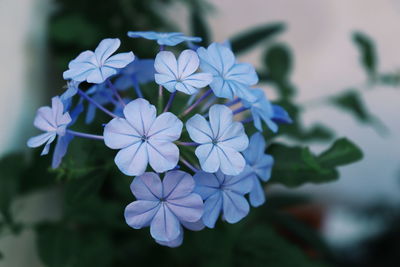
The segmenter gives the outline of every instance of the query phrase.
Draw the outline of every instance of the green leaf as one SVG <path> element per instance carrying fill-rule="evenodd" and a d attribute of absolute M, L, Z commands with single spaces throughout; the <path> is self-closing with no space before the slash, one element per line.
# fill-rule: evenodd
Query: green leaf
<path fill-rule="evenodd" d="M 364 34 L 360 32 L 356 32 L 354 33 L 353 34 L 353 40 L 354 42 L 357 46 L 359 50 L 360 54 L 360 60 L 367 74 L 371 79 L 375 79 L 377 71 L 377 55 L 375 49 L 374 43 L 373 42 L 369 37 Z"/>
<path fill-rule="evenodd" d="M 370 114 L 367 110 L 358 92 L 352 89 L 349 90 L 337 96 L 331 97 L 330 101 L 335 105 L 346 111 L 350 113 L 354 116 L 361 122 L 365 123 L 372 122 L 372 118 Z"/>
<path fill-rule="evenodd" d="M 104 173 L 98 172 L 94 172 L 89 175 L 87 175 L 81 178 L 71 180 L 66 183 L 65 194 L 66 200 L 71 203 L 78 202 L 95 194 L 99 191 L 104 181 L 105 177 Z"/>
<path fill-rule="evenodd" d="M 270 39 L 279 33 L 281 33 L 285 28 L 284 24 L 280 23 L 275 23 L 273 24 L 268 24 L 263 26 L 259 26 L 243 33 L 237 35 L 231 38 L 230 39 L 233 52 L 237 54 L 244 52 L 249 49 L 263 41 Z"/>
<path fill-rule="evenodd" d="M 341 138 L 336 140 L 332 146 L 328 149 L 318 156 L 318 161 L 322 166 L 330 168 L 332 167 L 336 167 L 353 163 L 362 159 L 363 158 L 363 154 L 359 147 L 352 142 L 346 138 Z"/>
<path fill-rule="evenodd" d="M 292 68 L 292 60 L 291 53 L 288 47 L 282 44 L 275 44 L 266 50 L 264 58 L 265 66 L 266 64 L 267 71 L 270 77 L 275 83 L 279 83 L 281 87 L 288 86 L 288 77 Z"/>

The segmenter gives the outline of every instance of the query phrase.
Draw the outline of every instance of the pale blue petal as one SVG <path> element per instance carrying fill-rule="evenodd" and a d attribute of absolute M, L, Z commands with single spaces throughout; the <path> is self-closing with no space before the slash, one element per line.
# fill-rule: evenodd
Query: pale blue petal
<path fill-rule="evenodd" d="M 146 100 L 141 98 L 138 98 L 128 103 L 124 109 L 124 115 L 127 120 L 136 130 L 136 131 L 142 135 L 147 133 L 153 123 L 156 118 L 156 108 L 152 105 Z"/>
<path fill-rule="evenodd" d="M 252 167 L 254 171 L 260 179 L 264 181 L 265 182 L 269 180 L 271 176 L 272 169 L 273 163 L 274 165 L 274 160 L 272 156 L 266 154 L 262 156 L 258 159 L 258 160 Z"/>
<path fill-rule="evenodd" d="M 124 216 L 127 224 L 131 227 L 135 229 L 140 229 L 149 226 L 151 222 L 161 205 L 159 201 L 138 200 L 131 203 L 125 208 Z"/>
<path fill-rule="evenodd" d="M 188 195 L 184 197 L 173 199 L 168 199 L 166 204 L 169 208 L 177 217 L 180 220 L 188 222 L 197 222 L 202 217 L 203 213 L 203 202 L 201 197 L 197 194 L 191 193 L 193 194 Z"/>
<path fill-rule="evenodd" d="M 234 66 L 235 62 L 235 57 L 232 51 L 224 46 L 218 43 L 212 43 L 207 49 L 210 58 L 213 59 L 214 67 L 220 72 L 222 76 L 228 72 Z"/>
<path fill-rule="evenodd" d="M 195 153 L 199 160 L 202 170 L 212 173 L 217 171 L 219 169 L 220 165 L 220 161 L 218 149 L 216 145 L 210 144 L 204 144 L 206 145 L 201 145 L 196 148 Z"/>
<path fill-rule="evenodd" d="M 113 68 L 123 68 L 125 67 L 135 59 L 135 57 L 133 53 L 131 52 L 128 52 L 124 53 L 120 53 L 113 56 L 109 58 L 105 61 L 104 66 L 107 66 Z"/>
<path fill-rule="evenodd" d="M 50 140 L 54 139 L 56 137 L 56 133 L 54 132 L 47 132 L 37 136 L 29 138 L 28 142 L 27 140 L 27 145 L 28 147 L 35 148 L 40 146 L 44 144 Z"/>
<path fill-rule="evenodd" d="M 204 222 L 203 224 L 202 220 L 200 220 L 196 222 L 189 222 L 181 221 L 181 224 L 187 229 L 194 231 L 200 231 L 204 229 L 205 227 Z"/>
<path fill-rule="evenodd" d="M 147 152 L 146 143 L 138 142 L 127 147 L 120 150 L 117 154 L 114 161 L 120 170 L 125 174 L 129 176 L 134 176 L 143 174 L 145 172 L 148 162 L 148 156 Z"/>
<path fill-rule="evenodd" d="M 249 141 L 247 136 L 244 130 L 243 124 L 238 122 L 233 122 L 221 135 L 219 138 L 219 144 L 230 147 L 238 151 L 242 151 L 246 149 L 248 147 Z"/>
<path fill-rule="evenodd" d="M 162 51 L 157 54 L 154 65 L 156 72 L 161 73 L 159 74 L 164 74 L 168 75 L 172 77 L 177 77 L 178 73 L 178 70 L 177 61 L 173 53 L 169 51 Z"/>
<path fill-rule="evenodd" d="M 264 138 L 261 133 L 257 132 L 250 137 L 250 140 L 248 148 L 244 151 L 242 153 L 246 160 L 250 165 L 254 165 L 258 159 L 262 157 L 266 148 L 266 143 Z"/>
<path fill-rule="evenodd" d="M 63 136 L 59 136 L 53 153 L 52 163 L 52 167 L 53 169 L 58 168 L 62 161 L 62 159 L 65 155 L 67 151 L 69 143 L 71 142 L 74 137 L 73 135 L 67 134 Z"/>
<path fill-rule="evenodd" d="M 229 223 L 236 223 L 245 217 L 249 212 L 250 207 L 247 201 L 244 196 L 230 191 L 223 191 L 222 196 L 223 194 L 223 212 L 225 220 Z"/>
<path fill-rule="evenodd" d="M 277 105 L 272 105 L 273 111 L 273 115 L 272 119 L 277 122 L 280 123 L 287 123 L 289 124 L 293 122 L 286 110 L 284 110 L 281 106 Z"/>
<path fill-rule="evenodd" d="M 196 94 L 198 91 L 198 89 L 194 87 L 187 84 L 185 83 L 187 82 L 177 82 L 175 86 L 176 90 L 184 93 L 190 95 Z"/>
<path fill-rule="evenodd" d="M 220 76 L 215 76 L 214 75 L 213 80 L 210 84 L 210 86 L 214 93 L 217 97 L 232 99 L 234 98 L 234 93 L 231 87 L 230 86 L 229 82 L 224 79 Z"/>
<path fill-rule="evenodd" d="M 194 181 L 190 174 L 182 171 L 171 171 L 166 173 L 163 180 L 163 198 L 170 200 L 185 197 L 192 193 L 195 185 Z"/>
<path fill-rule="evenodd" d="M 169 209 L 165 204 L 161 204 L 160 208 L 154 217 L 151 223 L 150 227 L 150 231 L 153 238 L 160 241 L 167 242 L 175 240 L 181 233 L 181 227 L 178 219 Z"/>
<path fill-rule="evenodd" d="M 134 196 L 139 200 L 159 201 L 162 197 L 163 186 L 161 180 L 158 175 L 152 172 L 146 172 L 141 175 L 136 177 L 131 183 L 130 188 Z"/>
<path fill-rule="evenodd" d="M 41 156 L 46 155 L 49 153 L 51 143 L 54 141 L 57 136 L 58 135 L 54 135 L 51 137 L 50 138 L 45 145 L 41 153 Z"/>
<path fill-rule="evenodd" d="M 173 141 L 178 140 L 180 136 L 183 128 L 183 123 L 179 120 L 177 116 L 170 112 L 165 112 L 158 116 L 153 123 L 148 132 L 148 136 L 151 143 L 153 140 L 164 141 Z"/>
<path fill-rule="evenodd" d="M 249 86 L 254 85 L 259 82 L 258 81 L 258 77 L 254 68 L 251 64 L 245 63 L 240 63 L 236 64 L 230 69 L 228 77 L 229 80 L 232 80 Z"/>
<path fill-rule="evenodd" d="M 179 236 L 175 239 L 171 241 L 165 241 L 155 240 L 158 244 L 172 248 L 174 248 L 179 247 L 183 242 L 183 240 L 184 232 L 182 228 L 181 229 Z"/>
<path fill-rule="evenodd" d="M 221 137 L 225 132 L 225 131 L 229 129 L 232 124 L 233 116 L 232 110 L 226 106 L 224 105 L 218 104 L 214 104 L 209 110 L 209 119 L 211 128 L 213 133 L 213 137 L 215 137 L 219 142 Z"/>
<path fill-rule="evenodd" d="M 252 180 L 256 176 L 252 169 L 252 168 L 247 165 L 246 166 L 242 172 L 238 175 L 232 176 L 225 176 L 224 186 L 227 190 L 235 192 L 239 194 L 243 195 L 250 192 L 252 188 L 253 185 Z"/>
<path fill-rule="evenodd" d="M 150 165 L 155 171 L 159 173 L 167 171 L 175 168 L 179 160 L 179 149 L 174 143 L 167 141 L 150 140 L 147 144 L 148 157 Z"/>
<path fill-rule="evenodd" d="M 105 144 L 110 148 L 115 149 L 120 149 L 141 141 L 141 136 L 125 119 L 119 118 L 114 118 L 104 127 L 104 131 L 103 135 Z"/>
<path fill-rule="evenodd" d="M 45 106 L 38 109 L 38 110 L 33 123 L 35 127 L 43 131 L 56 131 L 57 127 L 52 111 L 50 107 Z"/>
<path fill-rule="evenodd" d="M 251 191 L 250 192 L 249 196 L 250 204 L 254 207 L 258 207 L 265 203 L 265 194 L 264 189 L 261 184 L 258 178 L 254 176 L 253 181 L 253 186 Z"/>
<path fill-rule="evenodd" d="M 202 88 L 206 86 L 212 82 L 213 77 L 211 74 L 207 73 L 195 73 L 191 75 L 182 80 L 185 85 L 189 85 L 196 88 Z"/>
<path fill-rule="evenodd" d="M 217 177 L 215 173 L 210 173 L 202 171 L 198 171 L 193 177 L 195 181 L 195 187 L 194 192 L 199 194 L 203 199 L 206 199 L 218 191 L 220 186 L 220 182 Z"/>
<path fill-rule="evenodd" d="M 96 56 L 96 58 L 100 65 L 103 65 L 108 58 L 118 49 L 121 43 L 119 39 L 117 38 L 109 38 L 101 41 L 95 50 L 94 53 Z"/>
<path fill-rule="evenodd" d="M 142 32 L 138 31 L 129 31 L 128 34 L 129 37 L 134 38 L 143 38 L 151 40 L 155 40 L 158 38 L 159 34 L 153 31 Z"/>
<path fill-rule="evenodd" d="M 198 114 L 197 114 L 192 117 L 186 122 L 186 128 L 188 132 L 190 137 L 193 141 L 201 144 L 206 143 L 212 142 L 213 138 L 213 133 L 210 126 L 209 122 L 202 116 Z"/>
<path fill-rule="evenodd" d="M 180 80 L 183 80 L 194 73 L 198 68 L 199 66 L 199 59 L 197 53 L 192 50 L 187 49 L 189 50 L 184 50 L 180 55 L 177 61 L 177 64 L 178 68 L 176 73 Z"/>
<path fill-rule="evenodd" d="M 204 213 L 202 219 L 203 223 L 209 228 L 214 228 L 216 222 L 220 214 L 221 213 L 223 200 L 220 192 L 216 192 L 216 193 L 210 196 L 204 203 Z"/>
<path fill-rule="evenodd" d="M 246 163 L 244 158 L 243 157 L 240 152 L 236 151 L 236 150 L 222 144 L 218 144 L 217 149 L 216 149 L 219 160 L 220 168 L 223 173 L 229 175 L 236 175 L 242 172 L 244 168 Z M 218 165 L 216 164 L 214 163 L 214 165 Z M 210 159 L 207 160 L 210 161 Z M 204 167 L 203 170 L 205 170 Z"/>

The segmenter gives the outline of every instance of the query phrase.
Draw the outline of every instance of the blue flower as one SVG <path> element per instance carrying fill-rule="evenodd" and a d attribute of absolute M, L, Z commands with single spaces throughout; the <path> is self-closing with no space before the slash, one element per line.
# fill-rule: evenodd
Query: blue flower
<path fill-rule="evenodd" d="M 58 96 L 52 98 L 52 107 L 45 106 L 38 109 L 37 114 L 34 120 L 34 126 L 39 129 L 45 132 L 45 133 L 39 135 L 31 138 L 28 140 L 27 145 L 32 148 L 42 146 L 40 145 L 46 144 L 41 154 L 42 155 L 48 154 L 50 148 L 50 144 L 56 139 L 57 135 L 61 136 L 65 135 L 67 126 L 72 120 L 69 114 L 64 112 L 64 108 L 63 104 Z"/>
<path fill-rule="evenodd" d="M 248 138 L 244 131 L 243 125 L 239 122 L 233 122 L 233 112 L 226 106 L 217 104 L 212 106 L 209 111 L 209 122 L 202 116 L 198 114 L 195 115 L 186 122 L 186 127 L 191 139 L 200 145 L 196 149 L 195 153 L 199 160 L 201 167 L 204 171 L 212 173 L 220 169 L 224 174 L 233 175 L 239 174 L 245 168 L 245 160 L 239 151 L 245 150 L 248 145 Z"/>
<path fill-rule="evenodd" d="M 260 131 L 263 131 L 262 123 L 260 122 L 264 121 L 268 128 L 274 132 L 278 132 L 278 127 L 277 122 L 284 123 L 291 123 L 291 119 L 285 110 L 281 107 L 277 105 L 272 105 L 265 95 L 263 89 L 254 89 L 250 92 L 255 96 L 256 100 L 252 102 L 245 99 L 242 99 L 243 106 L 250 109 L 253 119 L 254 126 Z"/>
<path fill-rule="evenodd" d="M 200 47 L 197 51 L 200 58 L 200 66 L 203 71 L 213 74 L 213 80 L 210 85 L 214 93 L 218 97 L 233 99 L 236 96 L 249 101 L 255 101 L 254 95 L 250 93 L 249 87 L 257 83 L 258 81 L 258 77 L 253 66 L 246 63 L 236 63 L 235 57 L 232 51 L 224 45 L 217 43 L 212 43 L 207 49 Z"/>
<path fill-rule="evenodd" d="M 157 54 L 154 65 L 157 72 L 155 75 L 155 81 L 166 88 L 171 93 L 177 91 L 175 90 L 191 95 L 197 93 L 199 89 L 208 85 L 212 80 L 212 75 L 208 73 L 195 73 L 199 66 L 199 59 L 195 51 L 189 50 L 184 50 L 177 60 L 172 52 L 166 51 L 162 51 Z"/>
<path fill-rule="evenodd" d="M 116 79 L 114 83 L 115 87 L 121 90 L 125 90 L 133 85 L 136 86 L 135 83 L 143 84 L 149 82 L 154 81 L 154 76 L 155 72 L 154 65 L 154 59 L 140 59 L 136 57 L 135 60 L 119 72 L 120 76 Z"/>
<path fill-rule="evenodd" d="M 199 171 L 193 177 L 195 181 L 196 185 L 194 192 L 198 193 L 204 199 L 204 213 L 202 218 L 203 222 L 207 227 L 214 228 L 216 222 L 222 210 L 223 213 L 223 218 L 229 223 L 235 223 L 239 221 L 247 215 L 249 211 L 249 206 L 248 202 L 244 196 L 245 194 L 249 193 L 252 187 L 252 180 L 248 178 L 248 171 L 243 171 L 240 175 L 230 176 L 225 175 L 221 172 L 214 173 L 210 173 Z"/>
<path fill-rule="evenodd" d="M 64 79 L 71 79 L 79 82 L 86 81 L 90 83 L 101 83 L 111 76 L 116 74 L 118 69 L 123 68 L 135 59 L 133 52 L 121 53 L 111 56 L 118 48 L 121 43 L 119 39 L 103 39 L 94 52 L 88 50 L 83 52 L 76 58 L 69 63 L 69 69 L 63 73 Z"/>
<path fill-rule="evenodd" d="M 179 152 L 178 147 L 172 142 L 179 138 L 181 133 L 183 124 L 175 115 L 169 112 L 164 113 L 156 118 L 156 108 L 145 99 L 139 98 L 126 105 L 123 111 L 125 118 L 116 118 L 112 120 L 105 126 L 104 133 L 104 140 L 106 145 L 113 149 L 121 149 L 117 154 L 115 158 L 115 163 L 124 174 L 132 176 L 140 175 L 145 172 L 148 164 L 157 172 L 164 172 L 173 169 L 177 164 L 179 157 Z"/>
<path fill-rule="evenodd" d="M 201 42 L 202 39 L 199 37 L 190 37 L 186 36 L 182 33 L 179 32 L 165 33 L 150 31 L 144 32 L 136 31 L 130 31 L 129 33 L 128 31 L 128 36 L 132 38 L 144 38 L 150 40 L 157 40 L 157 43 L 160 45 L 174 46 L 178 44 L 186 41 L 187 42 Z"/>
<path fill-rule="evenodd" d="M 129 204 L 125 210 L 125 218 L 128 225 L 135 229 L 140 229 L 144 227 L 150 226 L 150 232 L 152 237 L 159 243 L 170 246 L 177 246 L 182 242 L 183 234 L 183 230 L 181 224 L 186 225 L 195 224 L 200 220 L 203 213 L 203 202 L 201 197 L 197 194 L 193 192 L 195 185 L 193 178 L 189 174 L 182 171 L 171 171 L 166 173 L 162 182 L 157 174 L 148 172 L 136 177 L 131 184 L 131 191 L 137 200 Z"/>
<path fill-rule="evenodd" d="M 265 182 L 270 179 L 272 167 L 274 163 L 273 157 L 265 153 L 266 145 L 265 141 L 261 133 L 257 132 L 251 136 L 249 145 L 247 149 L 242 152 L 245 158 L 251 172 L 250 176 L 253 181 L 253 186 L 250 192 L 250 202 L 252 206 L 257 207 L 261 205 L 265 202 L 265 195 L 264 190 L 259 180 L 260 179 Z"/>

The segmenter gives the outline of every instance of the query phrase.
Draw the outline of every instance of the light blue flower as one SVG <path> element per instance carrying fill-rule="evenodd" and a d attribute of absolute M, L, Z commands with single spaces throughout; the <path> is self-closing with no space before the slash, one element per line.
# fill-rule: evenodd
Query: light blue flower
<path fill-rule="evenodd" d="M 258 77 L 253 66 L 246 63 L 237 63 L 234 55 L 232 51 L 224 45 L 217 43 L 212 43 L 207 49 L 200 47 L 197 51 L 200 58 L 200 66 L 203 71 L 213 74 L 213 80 L 210 85 L 214 93 L 218 97 L 233 99 L 236 96 L 249 101 L 255 101 L 254 95 L 250 93 L 249 87 L 257 83 L 258 81 Z"/>
<path fill-rule="evenodd" d="M 261 133 L 257 132 L 251 136 L 249 145 L 247 149 L 242 152 L 251 173 L 250 175 L 253 182 L 252 188 L 250 192 L 250 202 L 252 206 L 257 207 L 261 205 L 265 202 L 265 195 L 264 190 L 259 180 L 260 179 L 264 182 L 268 181 L 271 176 L 272 167 L 274 163 L 273 157 L 265 153 L 266 145 L 265 141 Z"/>
<path fill-rule="evenodd" d="M 159 45 L 174 46 L 178 44 L 186 41 L 187 42 L 201 42 L 202 39 L 199 37 L 190 37 L 186 36 L 182 33 L 178 32 L 174 32 L 168 33 L 150 31 L 144 32 L 136 31 L 130 31 L 129 33 L 128 31 L 128 36 L 132 38 L 144 38 L 150 40 L 156 40 Z"/>
<path fill-rule="evenodd" d="M 136 57 L 134 61 L 120 71 L 118 78 L 114 81 L 114 86 L 120 90 L 125 90 L 130 87 L 137 86 L 136 83 L 142 84 L 154 81 L 154 76 L 155 72 L 154 65 L 154 59 L 140 59 Z"/>
<path fill-rule="evenodd" d="M 184 50 L 177 60 L 172 52 L 166 51 L 162 51 L 157 54 L 154 65 L 157 72 L 155 75 L 155 81 L 166 88 L 170 92 L 179 91 L 191 95 L 197 93 L 199 89 L 208 85 L 212 80 L 212 75 L 208 73 L 195 73 L 199 66 L 199 59 L 195 51 L 189 50 Z"/>
<path fill-rule="evenodd" d="M 213 173 L 208 173 L 203 171 L 199 171 L 193 177 L 195 181 L 196 185 L 194 192 L 198 193 L 204 199 L 204 212 L 202 220 L 205 225 L 210 228 L 214 228 L 216 222 L 222 211 L 224 219 L 229 223 L 235 223 L 239 221 L 247 215 L 249 211 L 249 205 L 244 195 L 250 192 L 253 184 L 251 179 L 249 179 L 247 171 L 243 171 L 240 175 L 232 176 L 225 175 L 221 172 Z"/>
<path fill-rule="evenodd" d="M 233 112 L 226 106 L 217 104 L 212 106 L 209 111 L 209 122 L 202 116 L 198 114 L 195 115 L 186 122 L 186 127 L 191 139 L 196 143 L 200 144 L 196 149 L 195 153 L 199 160 L 201 167 L 204 171 L 212 173 L 220 169 L 224 174 L 233 175 L 239 174 L 245 168 L 245 160 L 239 151 L 243 151 L 247 148 L 249 140 L 245 133 L 243 125 L 239 122 L 233 122 Z"/>
<path fill-rule="evenodd" d="M 120 149 L 115 158 L 115 162 L 118 167 L 124 174 L 132 176 L 140 175 L 145 172 L 148 164 L 158 173 L 167 171 L 173 169 L 177 164 L 179 157 L 179 152 L 178 147 L 172 142 L 177 140 L 181 134 L 183 124 L 175 115 L 169 112 L 164 113 L 156 118 L 156 108 L 145 99 L 139 98 L 128 103 L 125 107 L 123 111 L 125 118 L 115 118 L 106 125 L 104 131 L 104 140 L 106 145 L 113 149 Z"/>
<path fill-rule="evenodd" d="M 268 127 L 274 132 L 278 132 L 278 127 L 277 122 L 284 123 L 291 123 L 291 119 L 285 110 L 281 107 L 277 105 L 272 105 L 270 101 L 267 98 L 262 89 L 254 89 L 250 92 L 255 96 L 256 100 L 252 102 L 245 100 L 247 99 L 242 99 L 243 106 L 250 109 L 253 119 L 254 126 L 260 131 L 263 131 L 262 122 L 263 120 Z"/>
<path fill-rule="evenodd" d="M 151 235 L 158 243 L 173 247 L 181 245 L 183 237 L 183 231 L 181 224 L 186 225 L 197 224 L 203 213 L 203 202 L 201 197 L 197 194 L 193 192 L 195 185 L 194 180 L 191 175 L 182 171 L 171 171 L 166 173 L 162 182 L 157 174 L 151 172 L 147 172 L 135 178 L 131 185 L 131 191 L 137 200 L 129 204 L 125 210 L 125 218 L 128 225 L 135 229 L 139 229 L 149 226 Z"/>
<path fill-rule="evenodd" d="M 50 148 L 50 144 L 56 139 L 57 135 L 61 136 L 65 135 L 67 126 L 72 120 L 69 114 L 64 112 L 64 108 L 63 104 L 58 96 L 52 98 L 52 107 L 45 106 L 38 109 L 37 114 L 34 120 L 34 126 L 39 129 L 45 132 L 45 133 L 39 135 L 31 138 L 28 140 L 27 145 L 32 148 L 42 146 L 40 145 L 46 144 L 41 154 L 42 155 L 48 154 Z"/>
<path fill-rule="evenodd" d="M 92 83 L 101 83 L 111 76 L 117 73 L 118 69 L 123 68 L 134 60 L 134 54 L 131 52 L 121 53 L 111 56 L 119 47 L 121 42 L 117 39 L 106 39 L 102 40 L 94 52 L 88 50 L 83 52 L 76 58 L 69 63 L 69 69 L 63 73 L 64 79 L 69 79 L 80 82 L 85 81 Z"/>

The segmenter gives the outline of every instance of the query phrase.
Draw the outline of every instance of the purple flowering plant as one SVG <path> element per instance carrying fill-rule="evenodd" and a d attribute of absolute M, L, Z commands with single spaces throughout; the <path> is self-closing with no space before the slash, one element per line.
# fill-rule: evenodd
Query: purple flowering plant
<path fill-rule="evenodd" d="M 254 67 L 247 63 L 240 63 L 229 46 L 215 42 L 206 47 L 194 47 L 193 43 L 201 41 L 200 37 L 188 37 L 180 33 L 128 32 L 130 38 L 143 38 L 157 42 L 160 46 L 159 52 L 151 59 L 140 59 L 131 52 L 116 53 L 121 43 L 119 39 L 103 39 L 94 51 L 84 51 L 69 63 L 68 68 L 64 73 L 64 78 L 68 84 L 67 89 L 63 94 L 52 99 L 52 107 L 40 107 L 33 125 L 44 133 L 29 139 L 28 147 L 38 147 L 44 145 L 42 156 L 49 153 L 51 143 L 57 139 L 57 143 L 53 152 L 53 169 L 59 166 L 73 138 L 85 138 L 104 142 L 105 146 L 116 151 L 114 162 L 119 171 L 133 179 L 130 188 L 135 200 L 125 208 L 125 222 L 134 229 L 149 227 L 152 238 L 159 244 L 177 248 L 183 241 L 184 228 L 196 231 L 207 227 L 213 229 L 219 218 L 228 223 L 236 223 L 248 215 L 251 206 L 256 207 L 266 202 L 262 182 L 269 180 L 274 163 L 272 156 L 265 154 L 266 144 L 265 133 L 276 133 L 279 123 L 292 123 L 289 114 L 281 107 L 270 102 L 261 89 L 254 88 L 259 80 Z M 95 133 L 80 132 L 73 129 L 74 122 L 82 115 L 87 124 L 95 124 L 96 112 L 102 112 L 111 118 L 107 123 L 97 125 L 104 131 Z M 189 48 L 178 53 L 174 46 L 185 42 Z"/>

